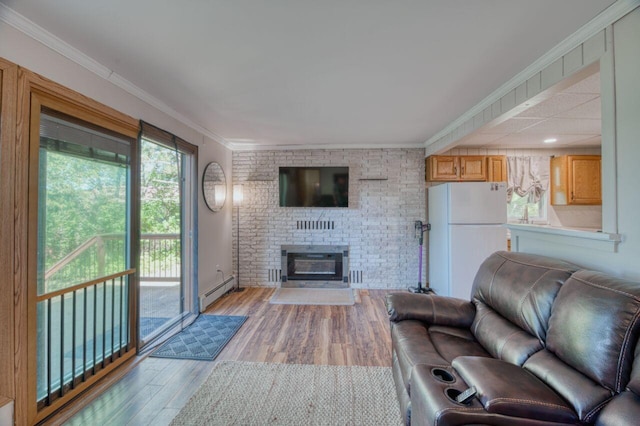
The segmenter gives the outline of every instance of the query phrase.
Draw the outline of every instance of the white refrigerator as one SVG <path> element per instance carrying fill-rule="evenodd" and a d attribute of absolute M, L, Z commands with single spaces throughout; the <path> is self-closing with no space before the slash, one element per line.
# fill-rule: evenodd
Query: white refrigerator
<path fill-rule="evenodd" d="M 481 263 L 492 253 L 499 250 L 507 250 L 507 231 L 503 224 L 507 222 L 506 183 L 478 182 L 476 183 L 448 183 L 430 187 L 428 191 L 428 209 L 431 228 L 429 235 L 429 286 L 439 295 L 449 296 L 462 299 L 470 300 L 474 277 Z"/>

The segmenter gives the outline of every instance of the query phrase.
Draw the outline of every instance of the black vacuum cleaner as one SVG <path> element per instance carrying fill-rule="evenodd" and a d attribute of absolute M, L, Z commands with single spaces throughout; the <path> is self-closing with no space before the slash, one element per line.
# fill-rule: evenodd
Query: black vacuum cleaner
<path fill-rule="evenodd" d="M 431 225 L 427 223 L 428 224 L 423 224 L 423 222 L 418 220 L 414 222 L 415 236 L 419 241 L 419 272 L 418 283 L 417 287 L 409 287 L 408 290 L 413 293 L 417 293 L 426 294 L 433 293 L 433 290 L 431 288 L 422 286 L 422 264 L 423 254 L 424 232 L 431 230 Z"/>

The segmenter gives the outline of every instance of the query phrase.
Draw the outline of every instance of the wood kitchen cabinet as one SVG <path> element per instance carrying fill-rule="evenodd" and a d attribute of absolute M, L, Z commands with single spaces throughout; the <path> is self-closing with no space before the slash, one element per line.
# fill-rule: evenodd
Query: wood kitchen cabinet
<path fill-rule="evenodd" d="M 459 156 L 431 156 L 426 159 L 426 163 L 427 181 L 455 181 L 459 179 Z"/>
<path fill-rule="evenodd" d="M 597 155 L 564 155 L 566 156 L 553 157 L 550 164 L 551 172 L 551 205 L 602 205 L 601 184 L 601 156 Z"/>
<path fill-rule="evenodd" d="M 459 179 L 462 181 L 486 181 L 487 176 L 486 169 L 486 156 L 459 156 L 460 168 L 460 172 Z"/>
<path fill-rule="evenodd" d="M 470 155 L 456 156 L 442 156 L 437 155 L 426 158 L 426 180 L 438 182 L 465 181 L 490 181 L 497 182 L 506 181 L 506 156 L 474 156 Z"/>
<path fill-rule="evenodd" d="M 502 155 L 495 156 L 487 156 L 487 181 L 492 182 L 507 182 L 507 171 L 506 156 Z"/>

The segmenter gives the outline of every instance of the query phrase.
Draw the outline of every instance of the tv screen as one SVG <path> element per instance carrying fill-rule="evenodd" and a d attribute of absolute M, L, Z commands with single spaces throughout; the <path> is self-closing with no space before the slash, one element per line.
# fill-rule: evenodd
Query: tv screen
<path fill-rule="evenodd" d="M 348 167 L 279 167 L 279 197 L 280 207 L 348 207 L 349 171 Z"/>

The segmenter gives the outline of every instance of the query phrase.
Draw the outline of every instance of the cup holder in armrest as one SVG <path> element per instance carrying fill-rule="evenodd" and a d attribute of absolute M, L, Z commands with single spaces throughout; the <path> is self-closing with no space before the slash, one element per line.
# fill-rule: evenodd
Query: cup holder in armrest
<path fill-rule="evenodd" d="M 460 403 L 455 398 L 463 392 L 453 388 L 448 388 L 444 391 L 446 395 L 452 402 L 453 402 L 459 405 L 464 405 Z"/>
<path fill-rule="evenodd" d="M 451 373 L 444 369 L 440 368 L 435 368 L 431 370 L 431 374 L 438 380 L 442 382 L 448 383 L 452 383 L 455 382 L 455 378 Z"/>

